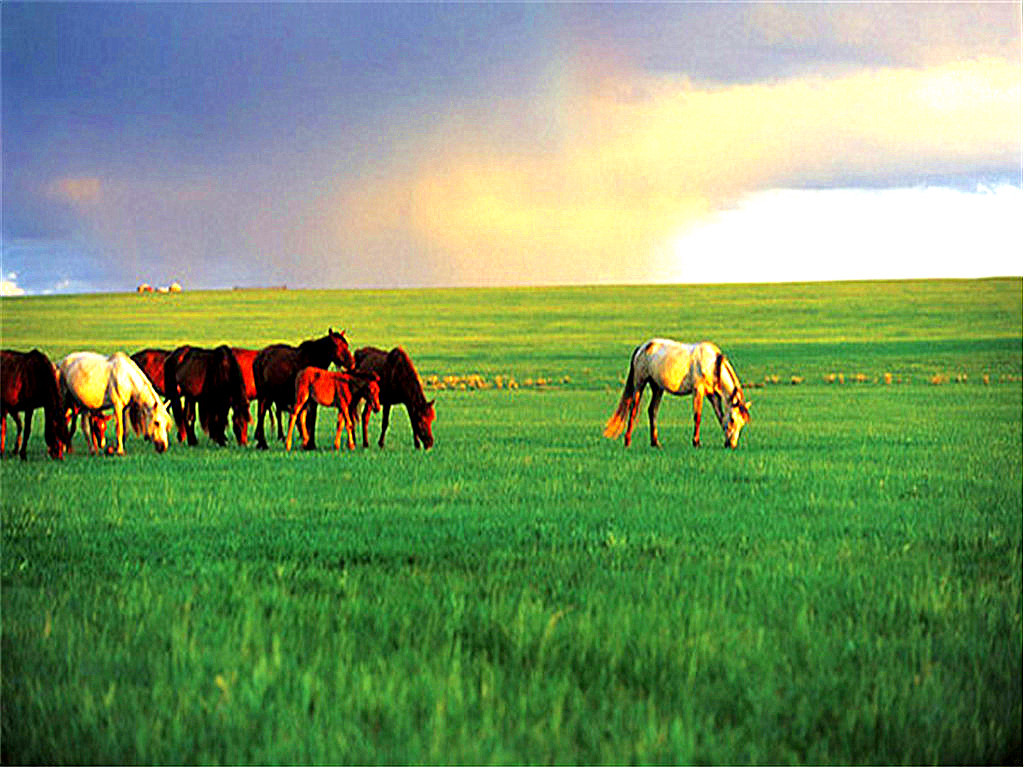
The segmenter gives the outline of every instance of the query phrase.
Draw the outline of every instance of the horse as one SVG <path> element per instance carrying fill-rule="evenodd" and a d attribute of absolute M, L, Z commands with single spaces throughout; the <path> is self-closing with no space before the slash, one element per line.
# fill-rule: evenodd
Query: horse
<path fill-rule="evenodd" d="M 230 347 L 241 369 L 245 385 L 246 399 L 251 402 L 257 399 L 253 367 L 260 350 L 235 347 Z M 281 412 L 280 408 L 275 408 L 270 412 L 272 418 L 276 423 L 279 440 L 284 441 Z M 247 445 L 247 430 L 241 431 L 236 427 L 235 433 L 240 445 Z"/>
<path fill-rule="evenodd" d="M 165 398 L 170 399 L 164 381 L 164 364 L 171 350 L 151 348 L 147 348 L 134 353 L 130 357 L 147 376 L 158 394 Z"/>
<path fill-rule="evenodd" d="M 253 362 L 253 371 L 258 404 L 257 426 L 255 432 L 257 448 L 266 450 L 268 446 L 265 437 L 263 424 L 265 414 L 272 405 L 283 410 L 290 410 L 294 399 L 296 374 L 305 367 L 328 368 L 333 362 L 337 367 L 351 370 L 355 364 L 343 331 L 335 332 L 330 327 L 326 336 L 304 341 L 297 347 L 284 344 L 271 345 L 261 350 Z M 303 447 L 308 450 L 314 448 L 316 406 L 314 402 L 309 404 L 305 421 L 308 429 L 302 434 L 309 436 Z"/>
<path fill-rule="evenodd" d="M 83 433 L 87 439 L 91 453 L 102 451 L 106 445 L 105 435 L 108 422 L 114 416 L 110 414 L 105 414 L 101 411 L 89 411 L 76 404 L 71 404 L 67 411 L 67 424 L 69 435 L 73 440 L 76 424 L 80 417 L 83 424 L 88 420 L 88 426 L 83 426 Z M 73 443 L 69 441 L 67 445 L 67 453 L 73 452 Z"/>
<path fill-rule="evenodd" d="M 693 447 L 700 447 L 700 428 L 703 400 L 706 395 L 714 409 L 724 433 L 726 446 L 735 450 L 742 427 L 751 421 L 750 403 L 744 398 L 739 378 L 731 364 L 719 348 L 711 342 L 687 344 L 665 339 L 654 338 L 637 347 L 632 355 L 623 393 L 617 408 L 604 429 L 604 437 L 615 439 L 625 430 L 625 446 L 629 447 L 636 417 L 645 386 L 651 384 L 652 398 L 648 409 L 651 447 L 661 447 L 655 422 L 664 391 L 680 396 L 693 394 Z"/>
<path fill-rule="evenodd" d="M 334 444 L 335 451 L 340 449 L 342 429 L 347 432 L 349 450 L 354 450 L 354 426 L 350 411 L 356 397 L 365 398 L 368 407 L 376 412 L 380 410 L 380 389 L 377 375 L 372 373 L 367 374 L 330 371 L 314 367 L 305 367 L 297 375 L 295 381 L 295 394 L 286 440 L 286 450 L 290 451 L 294 427 L 301 413 L 311 401 L 327 407 L 332 406 L 338 408 L 338 421 Z M 308 442 L 307 427 L 304 420 L 300 422 L 304 444 Z"/>
<path fill-rule="evenodd" d="M 378 444 L 383 449 L 392 405 L 405 404 L 412 428 L 414 448 L 429 449 L 433 446 L 432 425 L 436 417 L 433 400 L 426 401 L 419 377 L 411 360 L 403 348 L 395 347 L 389 352 L 373 347 L 364 347 L 355 352 L 356 371 L 376 373 L 380 379 L 380 397 L 382 409 L 382 426 Z M 368 447 L 367 433 L 370 411 L 368 403 L 362 413 L 363 448 Z M 358 401 L 353 402 L 352 418 L 355 419 Z"/>
<path fill-rule="evenodd" d="M 149 379 L 129 357 L 121 352 L 108 356 L 90 352 L 77 352 L 67 356 L 59 362 L 60 382 L 65 407 L 78 406 L 90 411 L 99 411 L 109 407 L 113 409 L 117 439 L 116 454 L 124 455 L 124 418 L 126 409 L 133 431 L 153 442 L 156 453 L 162 453 L 168 449 L 168 434 L 171 418 Z"/>
<path fill-rule="evenodd" d="M 178 348 L 168 355 L 164 364 L 164 379 L 178 431 L 179 442 L 186 440 L 191 447 L 198 444 L 194 429 L 195 410 L 198 405 L 201 426 L 218 445 L 225 446 L 227 441 L 228 410 L 232 411 L 236 436 L 246 433 L 250 416 L 243 373 L 234 354 L 225 344 L 211 350 L 187 345 Z"/>
<path fill-rule="evenodd" d="M 15 450 L 23 461 L 27 459 L 27 446 L 31 431 L 33 413 L 35 409 L 42 408 L 44 412 L 44 436 L 49 456 L 57 460 L 62 459 L 65 446 L 71 443 L 63 413 L 55 370 L 49 358 L 36 348 L 26 353 L 9 350 L 0 350 L 0 456 L 4 455 L 6 444 L 6 415 L 10 414 L 17 427 Z M 17 414 L 24 411 L 26 415 L 23 430 L 22 423 Z"/>

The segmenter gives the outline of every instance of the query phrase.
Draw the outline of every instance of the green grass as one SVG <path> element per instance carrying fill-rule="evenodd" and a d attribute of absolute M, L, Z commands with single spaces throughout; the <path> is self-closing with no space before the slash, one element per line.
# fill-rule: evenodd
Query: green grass
<path fill-rule="evenodd" d="M 68 351 L 230 341 L 253 346 L 345 326 L 354 344 L 407 345 L 422 373 L 572 377 L 545 390 L 438 392 L 435 450 L 415 453 L 404 412 L 395 414 L 386 451 L 303 453 L 176 445 L 162 457 L 133 436 L 123 458 L 85 456 L 84 443 L 63 463 L 45 460 L 39 421 L 27 462 L 2 462 L 2 755 L 4 763 L 409 763 L 1020 764 L 1022 651 L 1021 280 L 977 282 L 467 291 L 202 294 L 50 298 L 0 302 L 5 347 L 40 347 L 54 358 Z M 645 418 L 629 451 L 599 435 L 616 402 L 632 347 L 653 334 L 718 340 L 746 382 L 801 374 L 806 383 L 753 390 L 754 417 L 735 453 L 722 449 L 709 410 L 703 449 L 689 447 L 689 401 L 668 398 L 661 412 L 662 452 L 647 448 Z M 682 309 L 697 296 L 710 296 L 709 310 L 687 320 Z M 321 413 L 317 442 L 327 448 L 333 419 Z M 826 384 L 823 376 L 845 371 L 847 384 Z M 932 374 L 968 380 L 931 386 Z M 882 384 L 884 371 L 901 376 L 901 384 Z"/>

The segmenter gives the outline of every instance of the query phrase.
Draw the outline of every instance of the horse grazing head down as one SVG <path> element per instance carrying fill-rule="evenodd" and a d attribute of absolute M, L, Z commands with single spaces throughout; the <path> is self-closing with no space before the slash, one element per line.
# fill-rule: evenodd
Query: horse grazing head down
<path fill-rule="evenodd" d="M 135 432 L 153 443 L 158 454 L 166 451 L 169 445 L 168 434 L 171 428 L 171 418 L 163 404 L 158 401 L 154 403 L 139 403 L 133 400 L 129 405 L 128 409 L 130 422 Z"/>
<path fill-rule="evenodd" d="M 425 449 L 429 449 L 434 445 L 434 440 L 432 434 L 432 425 L 436 417 L 434 406 L 435 400 L 431 400 L 426 403 L 426 408 L 417 412 L 415 418 L 410 415 L 414 434 L 420 441 Z"/>
<path fill-rule="evenodd" d="M 743 427 L 751 421 L 750 408 L 751 402 L 743 400 L 742 393 L 738 390 L 733 393 L 729 406 L 728 413 L 724 427 L 725 435 L 725 446 L 733 449 L 737 447 L 739 436 Z"/>

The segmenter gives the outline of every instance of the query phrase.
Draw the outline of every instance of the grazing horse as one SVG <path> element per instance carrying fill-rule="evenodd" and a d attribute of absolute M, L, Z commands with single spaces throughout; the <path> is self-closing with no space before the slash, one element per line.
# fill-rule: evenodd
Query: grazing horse
<path fill-rule="evenodd" d="M 305 367 L 296 376 L 294 401 L 291 405 L 291 415 L 285 445 L 290 452 L 294 427 L 301 413 L 312 401 L 324 406 L 338 408 L 338 421 L 333 449 L 339 450 L 343 428 L 347 433 L 349 451 L 354 449 L 354 426 L 350 411 L 356 397 L 366 398 L 368 408 L 372 407 L 375 412 L 380 410 L 380 390 L 377 375 L 331 371 L 313 367 Z M 304 444 L 308 442 L 306 421 L 301 419 L 300 423 Z"/>
<path fill-rule="evenodd" d="M 235 356 L 227 346 L 223 345 L 211 350 L 187 345 L 177 348 L 167 356 L 164 366 L 164 378 L 178 430 L 179 442 L 187 439 L 188 445 L 195 446 L 198 442 L 194 430 L 195 410 L 198 405 L 200 424 L 213 441 L 222 446 L 227 444 L 228 411 L 232 410 L 236 435 L 246 433 L 250 415 L 243 374 Z"/>
<path fill-rule="evenodd" d="M 432 424 L 435 419 L 434 400 L 427 401 L 414 365 L 403 348 L 395 347 L 389 352 L 373 347 L 366 347 L 355 351 L 356 371 L 376 373 L 380 379 L 380 397 L 382 409 L 382 426 L 378 444 L 383 449 L 392 405 L 404 404 L 408 413 L 413 434 L 414 447 L 428 449 L 433 446 Z M 362 420 L 363 448 L 368 447 L 367 431 L 370 413 L 369 403 L 363 410 Z M 357 399 L 353 404 L 352 418 L 355 419 L 358 403 Z"/>
<path fill-rule="evenodd" d="M 132 354 L 131 358 L 148 377 L 157 393 L 165 398 L 170 399 L 164 379 L 164 367 L 167 356 L 170 354 L 170 350 L 163 349 L 147 348 Z"/>
<path fill-rule="evenodd" d="M 253 368 L 255 360 L 261 350 L 233 347 L 231 349 L 240 367 L 245 385 L 246 399 L 251 402 L 257 399 Z M 284 436 L 282 428 L 281 408 L 276 408 L 270 412 L 276 422 L 279 441 L 284 441 Z M 245 430 L 240 430 L 236 421 L 235 430 L 236 438 L 240 445 L 247 445 L 248 440 L 247 423 Z"/>
<path fill-rule="evenodd" d="M 72 404 L 67 411 L 67 424 L 69 437 L 73 439 L 76 424 L 80 415 L 83 426 L 88 419 L 88 427 L 83 427 L 83 432 L 86 436 L 91 453 L 102 451 L 106 445 L 105 435 L 108 422 L 114 416 L 110 414 L 105 414 L 101 411 L 88 411 L 76 404 Z M 70 440 L 67 445 L 68 454 L 73 452 L 73 446 Z"/>
<path fill-rule="evenodd" d="M 70 441 L 61 401 L 54 367 L 48 357 L 37 349 L 25 353 L 8 350 L 0 350 L 0 457 L 5 453 L 6 433 L 6 415 L 10 414 L 17 427 L 15 450 L 23 461 L 27 458 L 27 445 L 31 431 L 33 411 L 41 407 L 44 412 L 44 436 L 50 458 L 62 460 L 64 448 Z M 22 436 L 22 423 L 16 413 L 25 411 L 24 433 Z"/>
<path fill-rule="evenodd" d="M 253 362 L 253 371 L 258 404 L 257 426 L 255 432 L 257 449 L 268 449 L 263 425 L 266 412 L 272 405 L 284 410 L 290 410 L 294 401 L 296 376 L 300 370 L 306 367 L 328 368 L 333 362 L 337 367 L 351 370 L 354 366 L 354 361 L 343 332 L 338 333 L 330 329 L 325 337 L 303 341 L 298 347 L 282 344 L 271 345 L 260 351 Z M 308 450 L 314 448 L 316 403 L 312 402 L 307 407 L 306 424 L 307 430 L 302 434 L 309 437 L 303 447 Z"/>
<path fill-rule="evenodd" d="M 614 439 L 625 429 L 625 446 L 629 446 L 644 387 L 649 383 L 653 393 L 648 410 L 651 446 L 660 447 L 655 419 L 665 390 L 674 395 L 693 395 L 694 432 L 693 446 L 700 446 L 700 428 L 703 399 L 708 396 L 723 429 L 726 447 L 735 449 L 742 427 L 751 420 L 749 410 L 751 403 L 745 401 L 738 375 L 720 349 L 712 343 L 686 344 L 664 339 L 653 339 L 636 348 L 632 356 L 623 394 L 615 412 L 606 424 L 604 436 Z"/>
<path fill-rule="evenodd" d="M 65 407 L 80 407 L 91 412 L 112 408 L 116 426 L 117 454 L 124 455 L 124 417 L 126 409 L 133 431 L 153 442 L 156 451 L 162 454 L 168 447 L 168 431 L 171 419 L 149 379 L 126 354 L 118 352 L 109 357 L 91 352 L 77 352 L 64 357 L 59 364 L 61 389 Z"/>

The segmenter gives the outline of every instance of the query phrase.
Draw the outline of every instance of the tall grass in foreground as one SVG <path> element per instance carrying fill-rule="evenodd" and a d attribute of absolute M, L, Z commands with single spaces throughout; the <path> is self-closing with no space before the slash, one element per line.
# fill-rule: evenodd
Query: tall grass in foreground
<path fill-rule="evenodd" d="M 204 437 L 194 450 L 176 445 L 162 457 L 133 437 L 122 460 L 76 453 L 63 463 L 46 461 L 41 442 L 30 445 L 30 460 L 0 463 L 2 623 L 0 754 L 4 763 L 281 764 L 431 763 L 996 764 L 1021 762 L 1022 449 L 1019 282 L 1008 281 L 993 303 L 1018 308 L 1003 320 L 963 298 L 977 329 L 938 326 L 941 285 L 909 294 L 886 319 L 886 343 L 870 344 L 843 308 L 865 292 L 834 288 L 840 339 L 812 341 L 828 330 L 764 330 L 759 342 L 729 347 L 745 382 L 796 365 L 796 371 L 909 371 L 910 384 L 768 386 L 754 393 L 754 418 L 735 453 L 720 448 L 709 411 L 705 449 L 689 447 L 689 401 L 667 398 L 661 410 L 662 451 L 647 449 L 644 417 L 631 450 L 599 437 L 615 402 L 629 351 L 569 351 L 553 327 L 530 332 L 531 352 L 494 365 L 565 368 L 574 382 L 552 390 L 439 392 L 435 450 L 414 453 L 404 413 L 395 414 L 387 448 L 347 454 L 217 449 Z M 598 289 L 530 294 L 534 311 L 548 300 L 555 315 L 572 302 L 588 322 L 613 303 Z M 760 319 L 741 324 L 771 292 L 719 289 L 735 328 L 711 328 L 707 337 L 758 330 Z M 931 386 L 924 373 L 961 366 L 966 345 L 994 372 L 1019 378 Z M 436 327 L 419 354 L 443 374 L 469 364 L 457 335 Z M 136 328 L 114 312 L 84 347 L 133 346 Z M 192 332 L 217 336 L 218 294 L 194 299 Z M 458 328 L 469 327 L 483 299 L 470 292 L 451 311 Z M 413 336 L 417 309 L 383 293 L 409 327 L 395 325 L 395 341 Z M 304 310 L 333 324 L 338 295 L 327 294 Z M 802 300 L 779 288 L 777 309 L 795 324 Z M 610 339 L 615 323 L 646 323 L 638 312 L 593 325 Z M 248 297 L 255 326 L 276 306 Z M 318 441 L 329 446 L 332 418 L 321 413 Z M 644 337 L 633 328 L 614 344 L 629 348 Z M 5 345 L 10 308 L 35 305 L 3 302 Z M 893 283 L 878 289 L 893 297 L 905 287 Z M 653 302 L 669 288 L 649 289 Z"/>

